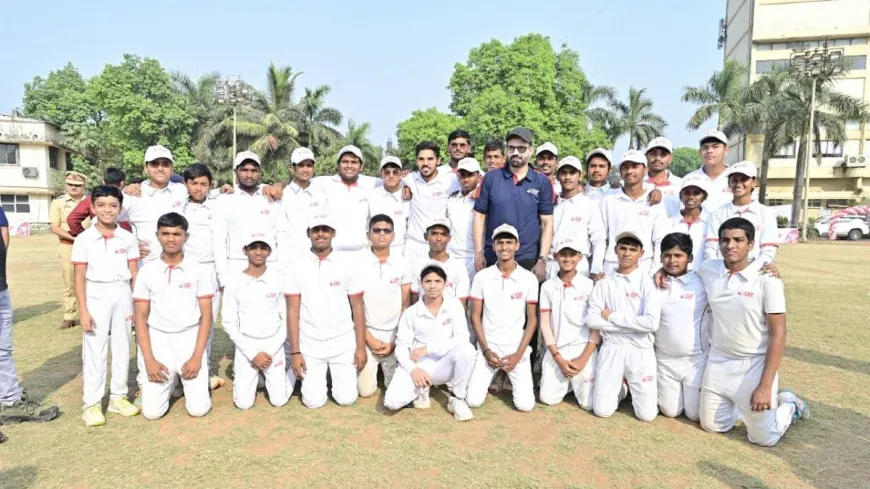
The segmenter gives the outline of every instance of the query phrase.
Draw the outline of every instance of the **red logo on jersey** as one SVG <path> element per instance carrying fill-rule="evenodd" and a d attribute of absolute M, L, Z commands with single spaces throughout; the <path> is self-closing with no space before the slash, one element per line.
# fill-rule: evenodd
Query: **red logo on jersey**
<path fill-rule="evenodd" d="M 173 203 L 173 207 L 180 207 L 182 206 L 182 202 L 181 201 L 177 201 Z"/>
<path fill-rule="evenodd" d="M 392 284 L 398 284 L 399 281 L 399 277 L 395 277 L 391 279 L 389 283 Z"/>
<path fill-rule="evenodd" d="M 582 217 L 580 216 L 575 216 L 571 218 L 571 221 L 576 222 L 582 222 Z"/>
<path fill-rule="evenodd" d="M 682 299 L 693 299 L 694 297 L 694 293 L 692 292 L 686 292 L 688 293 L 684 293 L 679 297 Z"/>
<path fill-rule="evenodd" d="M 270 214 L 270 210 L 268 209 L 264 209 L 260 211 L 261 215 L 268 215 Z"/>
<path fill-rule="evenodd" d="M 639 297 L 639 294 L 636 292 L 627 292 L 626 295 L 626 297 L 634 299 Z"/>
<path fill-rule="evenodd" d="M 754 295 L 754 293 L 750 291 L 738 291 L 737 294 L 744 297 L 748 298 L 752 298 Z"/>
<path fill-rule="evenodd" d="M 395 210 L 394 215 L 403 215 L 403 210 L 399 209 L 397 210 Z"/>
<path fill-rule="evenodd" d="M 587 298 L 588 297 L 584 295 L 581 295 L 574 297 L 573 300 L 578 301 L 585 301 Z"/>
<path fill-rule="evenodd" d="M 337 287 L 341 285 L 341 282 L 339 281 L 332 281 L 328 284 L 332 287 Z"/>
<path fill-rule="evenodd" d="M 452 320 L 451 318 L 447 318 L 443 321 L 442 325 L 445 326 L 451 324 Z"/>
<path fill-rule="evenodd" d="M 512 294 L 511 295 L 511 299 L 514 300 L 521 299 L 523 294 L 521 293 L 523 292 L 516 292 Z"/>
<path fill-rule="evenodd" d="M 193 286 L 193 284 L 189 282 L 185 282 L 187 283 L 183 283 L 179 284 L 179 288 L 184 289 L 191 289 Z"/>
<path fill-rule="evenodd" d="M 360 203 L 367 203 L 368 201 L 369 200 L 365 197 L 361 198 L 359 200 Z"/>
<path fill-rule="evenodd" d="M 119 248 L 114 252 L 117 254 L 126 254 L 126 249 L 124 248 Z"/>
<path fill-rule="evenodd" d="M 656 378 L 653 376 L 644 376 L 642 379 L 643 382 L 650 382 L 654 380 Z"/>
<path fill-rule="evenodd" d="M 310 207 L 317 207 L 319 206 L 319 202 L 314 201 L 309 204 Z"/>
<path fill-rule="evenodd" d="M 280 360 L 276 362 L 272 364 L 271 363 L 271 367 L 275 368 L 276 367 L 282 367 L 284 364 L 284 362 Z"/>
<path fill-rule="evenodd" d="M 643 216 L 647 216 L 649 215 L 649 211 L 647 210 L 642 210 L 638 212 L 638 215 Z"/>
<path fill-rule="evenodd" d="M 267 296 L 267 298 L 272 299 L 276 298 L 279 295 L 276 293 L 268 293 Z"/>
<path fill-rule="evenodd" d="M 439 191 L 437 191 L 432 193 L 432 197 L 439 197 L 443 195 L 443 193 Z"/>

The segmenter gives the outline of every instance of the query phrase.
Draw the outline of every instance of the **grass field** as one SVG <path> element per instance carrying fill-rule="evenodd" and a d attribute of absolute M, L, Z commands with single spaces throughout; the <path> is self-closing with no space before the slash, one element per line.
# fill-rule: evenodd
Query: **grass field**
<path fill-rule="evenodd" d="M 777 448 L 760 448 L 749 444 L 742 426 L 725 435 L 710 435 L 688 420 L 659 418 L 649 425 L 637 421 L 625 406 L 610 419 L 597 419 L 570 401 L 556 407 L 537 406 L 531 414 L 513 411 L 509 397 L 490 398 L 469 423 L 456 423 L 445 410 L 446 398 L 439 390 L 434 396 L 433 409 L 385 413 L 379 398 L 361 400 L 352 407 L 340 408 L 332 402 L 316 412 L 303 407 L 297 393 L 285 408 L 271 408 L 261 394 L 253 411 L 241 412 L 233 406 L 230 386 L 213 393 L 214 410 L 201 420 L 188 417 L 181 402 L 174 405 L 165 419 L 157 421 L 108 415 L 105 427 L 86 429 L 80 419 L 81 385 L 81 331 L 55 329 L 60 319 L 60 271 L 52 237 L 41 235 L 12 239 L 9 273 L 15 313 L 15 356 L 20 376 L 30 392 L 60 405 L 64 414 L 54 422 L 1 427 L 10 440 L 0 447 L 0 488 L 51 487 L 330 487 L 816 487 L 839 488 L 870 487 L 870 286 L 870 246 L 866 243 L 823 242 L 781 247 L 778 261 L 787 287 L 789 314 L 788 347 L 781 371 L 781 385 L 792 387 L 811 403 L 813 419 L 793 426 Z M 222 330 L 217 331 L 214 356 L 219 359 L 224 377 L 231 362 L 231 344 Z"/>

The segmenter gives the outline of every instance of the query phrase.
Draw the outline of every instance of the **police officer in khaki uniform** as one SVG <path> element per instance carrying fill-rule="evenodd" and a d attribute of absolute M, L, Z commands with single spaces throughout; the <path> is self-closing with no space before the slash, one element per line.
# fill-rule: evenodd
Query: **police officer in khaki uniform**
<path fill-rule="evenodd" d="M 77 322 L 77 309 L 74 284 L 73 266 L 71 262 L 71 255 L 72 245 L 75 238 L 71 235 L 67 219 L 70 214 L 84 198 L 84 188 L 88 178 L 84 175 L 74 171 L 68 171 L 65 175 L 65 194 L 53 200 L 50 205 L 49 214 L 50 231 L 59 237 L 58 253 L 63 273 L 63 320 L 58 327 L 62 329 L 72 328 Z"/>

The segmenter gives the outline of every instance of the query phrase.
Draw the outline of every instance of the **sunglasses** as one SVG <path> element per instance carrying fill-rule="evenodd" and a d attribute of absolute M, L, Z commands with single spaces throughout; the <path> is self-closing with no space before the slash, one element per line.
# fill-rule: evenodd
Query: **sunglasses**
<path fill-rule="evenodd" d="M 373 234 L 389 234 L 393 233 L 393 229 L 391 228 L 385 228 L 373 227 L 375 228 L 371 228 L 372 235 Z"/>

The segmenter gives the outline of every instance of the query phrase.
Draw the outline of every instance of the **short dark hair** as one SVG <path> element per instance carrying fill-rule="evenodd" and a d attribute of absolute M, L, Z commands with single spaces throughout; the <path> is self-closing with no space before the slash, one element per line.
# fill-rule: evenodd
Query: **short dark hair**
<path fill-rule="evenodd" d="M 635 245 L 643 249 L 643 243 L 639 240 L 633 237 L 627 236 L 618 240 L 616 244 L 617 246 L 621 244 L 630 245 Z"/>
<path fill-rule="evenodd" d="M 108 167 L 104 172 L 104 178 L 103 176 L 104 185 L 111 186 L 120 186 L 125 180 L 125 174 L 122 170 L 112 167 Z"/>
<path fill-rule="evenodd" d="M 204 164 L 200 163 L 194 163 L 185 169 L 183 173 L 183 178 L 185 182 L 204 176 L 208 178 L 209 183 L 213 182 L 213 177 L 211 172 L 209 168 Z"/>
<path fill-rule="evenodd" d="M 446 272 L 443 267 L 436 265 L 431 265 L 431 264 L 425 267 L 424 267 L 420 274 L 420 281 L 422 282 L 426 276 L 431 273 L 435 273 L 445 281 L 447 280 L 447 276 Z"/>
<path fill-rule="evenodd" d="M 165 227 L 181 227 L 186 233 L 189 227 L 187 219 L 183 216 L 175 212 L 171 212 L 161 216 L 157 222 L 157 229 Z"/>
<path fill-rule="evenodd" d="M 454 140 L 459 138 L 463 138 L 467 140 L 470 145 L 471 141 L 470 134 L 466 130 L 460 129 L 456 129 L 449 133 L 447 138 L 448 144 Z"/>
<path fill-rule="evenodd" d="M 723 231 L 728 230 L 742 229 L 746 234 L 747 238 L 750 242 L 754 242 L 755 238 L 755 229 L 753 224 L 745 218 L 739 217 L 733 217 L 722 223 L 718 230 L 718 237 L 721 239 Z"/>
<path fill-rule="evenodd" d="M 689 256 L 693 256 L 693 243 L 691 238 L 688 234 L 677 232 L 671 233 L 665 236 L 661 244 L 661 248 L 662 254 L 667 251 L 675 247 L 678 248 Z"/>
<path fill-rule="evenodd" d="M 426 150 L 431 150 L 435 153 L 436 157 L 440 157 L 440 147 L 436 142 L 432 141 L 424 141 L 419 143 L 415 147 L 415 157 L 418 156 L 421 151 Z"/>
<path fill-rule="evenodd" d="M 368 226 L 370 230 L 375 224 L 382 222 L 387 223 L 391 226 L 394 226 L 394 222 L 392 218 L 385 214 L 379 214 L 372 216 L 370 220 Z"/>
<path fill-rule="evenodd" d="M 141 177 L 131 177 L 127 182 L 128 185 L 135 184 L 141 184 L 145 179 Z"/>
<path fill-rule="evenodd" d="M 487 142 L 484 146 L 484 156 L 488 152 L 498 150 L 504 157 L 504 147 L 502 143 L 498 141 L 491 140 Z"/>
<path fill-rule="evenodd" d="M 123 205 L 123 194 L 120 189 L 114 186 L 108 185 L 97 186 L 92 192 L 91 195 L 91 201 L 93 206 L 99 198 L 104 197 L 113 197 L 117 199 L 120 205 Z"/>
<path fill-rule="evenodd" d="M 514 235 L 507 232 L 503 232 L 494 236 L 493 241 L 494 242 L 503 239 L 510 239 L 518 242 L 518 239 Z"/>

